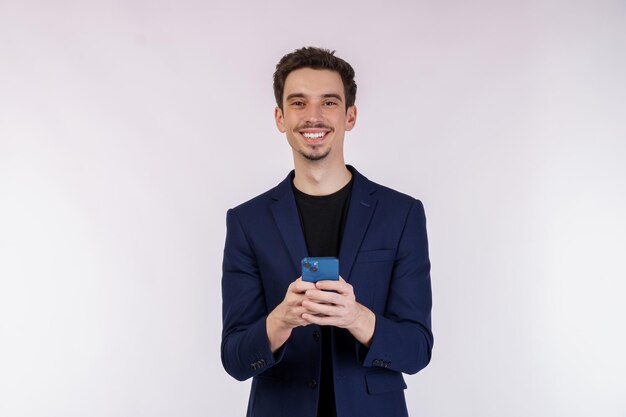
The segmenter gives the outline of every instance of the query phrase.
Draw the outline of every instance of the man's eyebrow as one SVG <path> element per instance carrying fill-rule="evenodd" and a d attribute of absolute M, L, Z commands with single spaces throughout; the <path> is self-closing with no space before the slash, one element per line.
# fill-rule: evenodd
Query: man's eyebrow
<path fill-rule="evenodd" d="M 342 102 L 343 102 L 341 95 L 334 93 L 329 93 L 321 95 L 321 98 L 334 98 Z M 306 95 L 303 93 L 292 93 L 287 96 L 285 100 L 290 100 L 294 98 L 306 98 Z"/>
<path fill-rule="evenodd" d="M 285 100 L 289 100 L 295 98 L 303 98 L 306 96 L 302 93 L 292 93 L 287 96 Z"/>
<path fill-rule="evenodd" d="M 322 98 L 334 98 L 338 100 L 339 101 L 343 102 L 343 101 L 342 97 L 338 94 L 333 93 L 330 93 L 322 95 Z"/>

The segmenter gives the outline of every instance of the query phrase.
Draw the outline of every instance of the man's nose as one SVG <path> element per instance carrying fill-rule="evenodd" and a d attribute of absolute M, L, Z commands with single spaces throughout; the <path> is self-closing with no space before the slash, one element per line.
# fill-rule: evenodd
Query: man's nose
<path fill-rule="evenodd" d="M 312 104 L 307 107 L 306 119 L 310 122 L 318 122 L 322 120 L 322 109 L 321 105 L 313 104 Z"/>

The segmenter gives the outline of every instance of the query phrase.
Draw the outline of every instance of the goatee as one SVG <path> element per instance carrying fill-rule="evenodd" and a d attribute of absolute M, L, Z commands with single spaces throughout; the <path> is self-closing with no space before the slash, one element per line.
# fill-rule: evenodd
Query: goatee
<path fill-rule="evenodd" d="M 302 151 L 299 152 L 302 156 L 311 161 L 319 161 L 325 158 L 329 155 L 330 151 L 330 148 L 328 151 L 322 154 L 307 154 L 306 152 Z"/>

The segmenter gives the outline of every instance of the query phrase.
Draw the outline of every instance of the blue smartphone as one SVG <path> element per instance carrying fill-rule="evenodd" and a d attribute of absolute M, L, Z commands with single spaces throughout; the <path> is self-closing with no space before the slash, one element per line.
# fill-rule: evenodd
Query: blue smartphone
<path fill-rule="evenodd" d="M 302 259 L 301 263 L 302 269 L 302 281 L 315 282 L 322 280 L 339 280 L 339 260 L 334 257 L 307 257 Z"/>

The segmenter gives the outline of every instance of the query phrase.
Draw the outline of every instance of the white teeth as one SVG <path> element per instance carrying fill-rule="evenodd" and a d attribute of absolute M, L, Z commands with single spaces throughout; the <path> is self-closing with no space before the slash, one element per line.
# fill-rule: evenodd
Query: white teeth
<path fill-rule="evenodd" d="M 325 134 L 325 132 L 320 132 L 318 133 L 303 133 L 303 135 L 305 138 L 314 139 L 320 138 L 324 136 Z"/>

